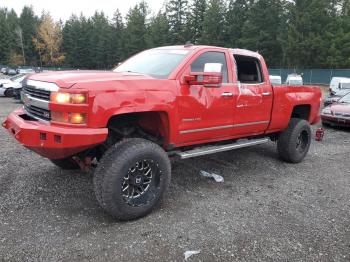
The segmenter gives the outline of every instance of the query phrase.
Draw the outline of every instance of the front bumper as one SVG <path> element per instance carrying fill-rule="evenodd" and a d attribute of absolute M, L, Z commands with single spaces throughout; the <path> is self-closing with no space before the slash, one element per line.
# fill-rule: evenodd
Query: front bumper
<path fill-rule="evenodd" d="M 333 126 L 350 127 L 350 120 L 349 118 L 345 118 L 339 117 L 328 115 L 321 115 L 322 123 L 328 124 Z"/>
<path fill-rule="evenodd" d="M 93 147 L 104 142 L 106 140 L 108 133 L 108 128 L 102 128 L 94 129 L 88 128 L 74 127 L 62 127 L 54 126 L 37 121 L 27 120 L 28 118 L 23 109 L 19 109 L 9 115 L 2 125 L 20 143 L 24 146 L 44 157 L 51 159 L 60 159 L 72 156 L 85 150 Z"/>

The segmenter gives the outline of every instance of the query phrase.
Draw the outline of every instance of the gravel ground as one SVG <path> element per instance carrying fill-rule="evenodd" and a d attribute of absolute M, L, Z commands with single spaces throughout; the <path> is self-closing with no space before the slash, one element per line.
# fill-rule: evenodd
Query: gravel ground
<path fill-rule="evenodd" d="M 350 135 L 347 130 L 327 129 L 324 142 L 314 142 L 305 161 L 297 165 L 287 164 L 278 160 L 274 143 L 178 162 L 173 165 L 173 173 L 171 186 L 160 207 L 147 217 L 136 221 L 123 223 L 115 222 L 102 211 L 94 197 L 91 174 L 62 171 L 47 160 L 22 147 L 1 128 L 0 138 L 0 261 L 184 261 L 184 251 L 201 250 L 200 254 L 192 256 L 188 261 L 350 261 L 350 180 L 349 171 Z M 0 98 L 0 120 L 2 121 L 8 113 L 20 105 L 7 98 Z M 224 177 L 225 183 L 218 183 L 199 176 L 200 170 L 212 171 Z"/>

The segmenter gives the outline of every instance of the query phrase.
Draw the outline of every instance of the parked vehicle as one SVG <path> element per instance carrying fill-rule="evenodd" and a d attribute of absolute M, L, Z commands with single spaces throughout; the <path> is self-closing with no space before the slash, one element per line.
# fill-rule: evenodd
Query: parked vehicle
<path fill-rule="evenodd" d="M 301 86 L 303 85 L 303 80 L 301 75 L 294 74 L 290 74 L 290 76 L 289 74 L 286 80 L 286 84 L 288 85 L 292 85 Z"/>
<path fill-rule="evenodd" d="M 16 75 L 17 73 L 15 69 L 11 68 L 7 68 L 6 71 L 6 73 L 4 74 L 9 75 Z"/>
<path fill-rule="evenodd" d="M 281 85 L 282 83 L 282 81 L 281 76 L 270 75 L 269 77 L 270 79 L 271 84 L 276 85 Z"/>
<path fill-rule="evenodd" d="M 18 68 L 17 71 L 18 74 L 27 74 L 36 73 L 36 71 L 34 69 L 30 68 Z"/>
<path fill-rule="evenodd" d="M 340 89 L 334 94 L 331 93 L 329 96 L 325 98 L 324 102 L 324 106 L 328 106 L 334 103 L 335 103 L 341 98 L 347 94 L 350 93 L 350 83 L 341 83 L 339 84 L 343 87 Z"/>
<path fill-rule="evenodd" d="M 0 69 L 0 71 L 2 74 L 6 74 L 6 72 L 7 68 L 5 67 L 4 67 Z"/>
<path fill-rule="evenodd" d="M 27 75 L 28 74 L 19 74 L 21 75 L 17 75 L 8 79 L 0 80 L 0 95 L 11 97 L 14 95 L 14 90 L 19 91 L 22 87 L 22 83 Z"/>
<path fill-rule="evenodd" d="M 346 127 L 350 127 L 350 93 L 349 93 L 340 99 L 335 103 L 323 109 L 321 114 L 322 122 L 325 125 L 337 126 Z"/>
<path fill-rule="evenodd" d="M 330 95 L 334 95 L 342 89 L 345 84 L 345 88 L 347 88 L 349 83 L 350 83 L 350 78 L 340 77 L 333 77 L 330 83 L 329 92 L 330 90 Z"/>
<path fill-rule="evenodd" d="M 285 162 L 300 163 L 308 153 L 312 138 L 310 125 L 318 123 L 320 119 L 321 92 L 319 87 L 271 85 L 265 61 L 260 54 L 246 50 L 187 45 L 158 48 L 146 51 L 132 57 L 111 72 L 81 71 L 55 72 L 30 75 L 23 89 L 24 108 L 15 111 L 8 116 L 3 125 L 13 137 L 26 147 L 49 159 L 56 165 L 64 169 L 86 169 L 97 166 L 94 172 L 94 187 L 97 200 L 106 211 L 119 220 L 135 219 L 147 215 L 157 204 L 170 184 L 171 172 L 170 158 L 184 159 L 267 143 L 271 140 L 276 141 L 279 155 Z"/>
<path fill-rule="evenodd" d="M 0 97 L 5 96 L 5 97 L 9 97 L 13 96 L 13 89 L 8 87 L 4 87 L 3 84 L 0 84 Z"/>

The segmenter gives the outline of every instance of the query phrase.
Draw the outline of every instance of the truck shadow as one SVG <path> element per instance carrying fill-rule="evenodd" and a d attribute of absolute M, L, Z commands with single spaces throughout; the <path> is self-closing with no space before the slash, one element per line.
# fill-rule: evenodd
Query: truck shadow
<path fill-rule="evenodd" d="M 212 155 L 174 162 L 172 166 L 172 179 L 169 190 L 165 195 L 160 207 L 153 212 L 150 216 L 158 214 L 161 212 L 177 212 L 178 209 L 183 209 L 190 208 L 192 202 L 187 200 L 177 204 L 179 200 L 184 199 L 184 194 L 193 199 L 200 198 L 204 191 L 207 194 L 216 194 L 222 190 L 231 191 L 233 187 L 245 187 L 248 180 L 255 180 L 259 173 L 262 163 L 265 166 L 272 162 L 276 165 L 280 164 L 274 147 L 270 144 Z M 110 224 L 116 223 L 99 205 L 95 197 L 92 178 L 93 178 L 93 172 L 72 171 L 64 171 L 48 163 L 47 169 L 33 177 L 42 177 L 36 183 L 42 190 L 38 191 L 35 197 L 41 199 L 42 205 L 47 206 L 52 206 L 56 212 L 67 218 L 72 219 L 77 216 L 82 216 L 87 220 Z M 225 183 L 217 183 L 213 180 L 208 178 L 204 178 L 199 175 L 201 170 L 216 173 L 224 177 Z"/>

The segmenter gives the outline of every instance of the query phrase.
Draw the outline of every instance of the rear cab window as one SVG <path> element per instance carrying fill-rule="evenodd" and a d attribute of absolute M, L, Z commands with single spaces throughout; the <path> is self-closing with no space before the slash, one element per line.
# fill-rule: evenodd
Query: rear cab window
<path fill-rule="evenodd" d="M 234 55 L 234 59 L 236 64 L 236 72 L 238 81 L 242 83 L 251 84 L 259 84 L 264 82 L 264 78 L 260 61 L 257 58 L 248 56 L 238 55 Z"/>

